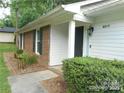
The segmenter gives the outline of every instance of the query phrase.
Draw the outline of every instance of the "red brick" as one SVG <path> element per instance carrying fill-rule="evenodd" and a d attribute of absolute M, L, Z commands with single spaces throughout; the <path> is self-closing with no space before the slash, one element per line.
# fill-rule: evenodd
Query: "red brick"
<path fill-rule="evenodd" d="M 42 54 L 43 55 L 38 55 L 38 61 L 41 65 L 48 66 L 49 60 L 49 54 L 50 42 L 49 44 L 50 38 L 50 26 L 47 26 L 42 28 L 43 32 L 43 46 L 42 51 L 43 49 Z M 35 54 L 33 51 L 33 31 L 29 31 L 29 32 L 24 33 L 24 50 L 29 53 L 31 54 Z"/>

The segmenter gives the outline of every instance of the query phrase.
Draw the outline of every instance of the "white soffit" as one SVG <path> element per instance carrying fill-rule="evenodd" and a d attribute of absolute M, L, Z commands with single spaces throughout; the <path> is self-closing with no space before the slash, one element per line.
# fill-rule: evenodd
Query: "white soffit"
<path fill-rule="evenodd" d="M 75 3 L 64 5 L 61 6 L 63 7 L 65 11 L 67 11 L 75 13 L 81 13 L 81 6 L 82 6 L 94 3 L 102 1 L 105 1 L 103 0 L 85 0 L 87 1 L 83 1 Z"/>

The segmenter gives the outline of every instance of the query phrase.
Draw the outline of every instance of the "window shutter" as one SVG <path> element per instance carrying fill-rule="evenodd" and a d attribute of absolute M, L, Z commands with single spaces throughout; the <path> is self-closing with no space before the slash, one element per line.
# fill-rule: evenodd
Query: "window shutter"
<path fill-rule="evenodd" d="M 35 48 L 36 36 L 36 30 L 34 30 L 33 33 L 33 52 L 35 52 Z"/>
<path fill-rule="evenodd" d="M 43 36 L 43 32 L 41 28 L 40 30 L 40 34 L 39 32 L 40 36 L 40 42 L 39 49 L 39 53 L 42 54 L 42 46 Z"/>

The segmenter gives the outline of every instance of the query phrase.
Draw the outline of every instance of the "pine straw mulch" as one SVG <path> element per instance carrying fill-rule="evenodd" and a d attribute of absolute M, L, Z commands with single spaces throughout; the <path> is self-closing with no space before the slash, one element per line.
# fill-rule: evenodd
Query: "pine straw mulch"
<path fill-rule="evenodd" d="M 66 93 L 66 84 L 64 80 L 61 76 L 60 76 L 50 79 L 42 81 L 41 84 L 43 87 L 44 88 L 46 89 L 48 93 Z"/>
<path fill-rule="evenodd" d="M 20 69 L 18 66 L 19 59 L 17 59 L 14 57 L 14 53 L 10 52 L 8 53 L 4 53 L 4 61 L 6 64 L 12 75 L 24 74 L 33 72 L 46 70 L 47 68 L 37 63 L 32 65 L 27 66 L 23 69 Z"/>

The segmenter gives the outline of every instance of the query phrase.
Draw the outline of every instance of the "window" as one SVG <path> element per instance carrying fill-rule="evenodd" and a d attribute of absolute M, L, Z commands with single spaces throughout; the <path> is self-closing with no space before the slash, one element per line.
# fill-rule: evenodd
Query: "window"
<path fill-rule="evenodd" d="M 42 55 L 42 36 L 43 38 L 42 34 L 42 30 L 41 29 L 37 31 L 36 32 L 36 40 L 35 45 L 36 43 L 36 48 L 35 52 L 40 55 L 41 53 Z"/>
<path fill-rule="evenodd" d="M 33 52 L 37 51 L 36 50 L 35 47 L 36 49 L 35 45 L 36 47 L 36 30 L 33 30 Z"/>
<path fill-rule="evenodd" d="M 23 49 L 23 34 L 21 32 L 20 36 L 20 40 L 19 38 L 20 43 L 18 44 L 20 44 L 19 47 L 21 49 Z"/>

